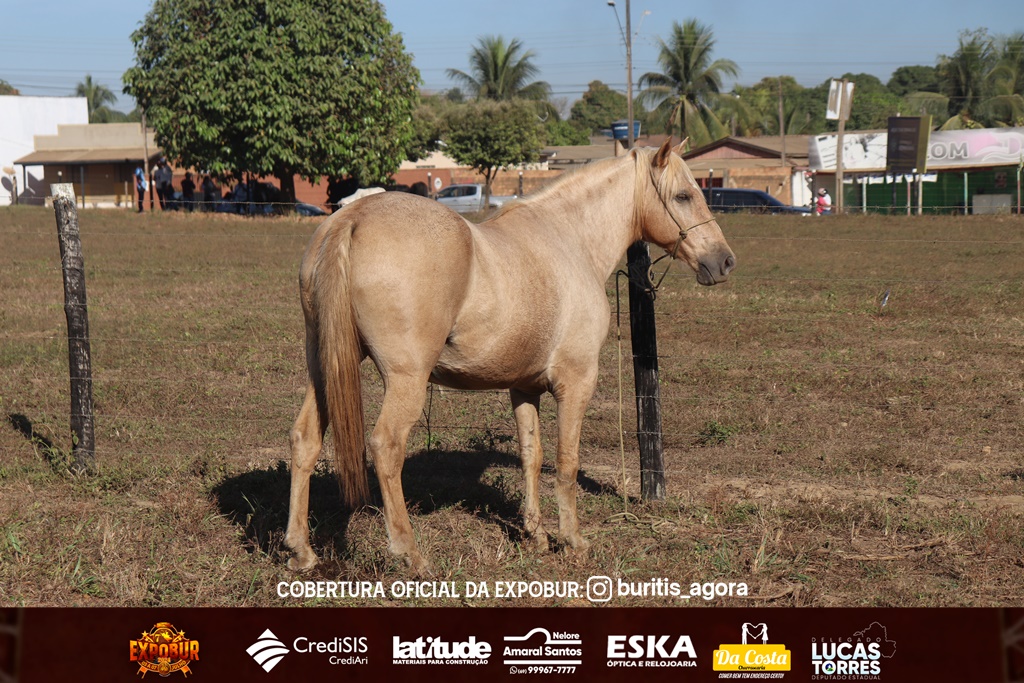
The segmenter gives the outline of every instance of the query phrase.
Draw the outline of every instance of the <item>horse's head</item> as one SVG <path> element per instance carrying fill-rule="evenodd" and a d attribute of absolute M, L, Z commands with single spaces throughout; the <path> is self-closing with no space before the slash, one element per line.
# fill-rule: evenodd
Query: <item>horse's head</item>
<path fill-rule="evenodd" d="M 725 281 L 735 264 L 735 258 L 687 165 L 677 153 L 682 151 L 682 143 L 675 151 L 668 140 L 655 152 L 637 149 L 631 152 L 636 162 L 636 183 L 634 211 L 634 221 L 643 239 L 664 249 L 673 257 L 685 261 L 697 274 L 697 281 L 703 285 L 714 285 Z"/>

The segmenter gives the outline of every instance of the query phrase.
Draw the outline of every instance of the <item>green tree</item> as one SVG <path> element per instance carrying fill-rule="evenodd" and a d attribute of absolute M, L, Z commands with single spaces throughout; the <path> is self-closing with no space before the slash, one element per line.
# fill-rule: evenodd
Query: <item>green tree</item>
<path fill-rule="evenodd" d="M 560 121 L 550 117 L 544 124 L 546 136 L 546 144 L 552 146 L 565 146 L 590 145 L 590 131 L 571 120 L 565 121 Z"/>
<path fill-rule="evenodd" d="M 596 80 L 589 83 L 588 88 L 581 98 L 573 104 L 570 114 L 570 121 L 593 134 L 610 128 L 612 123 L 617 120 L 624 120 L 627 115 L 627 99 L 624 94 L 614 91 L 601 81 Z M 634 112 L 636 118 L 641 118 L 638 112 Z"/>
<path fill-rule="evenodd" d="M 642 90 L 638 99 L 642 104 L 653 108 L 651 124 L 656 120 L 664 122 L 669 133 L 678 130 L 683 137 L 689 137 L 692 146 L 701 146 L 728 135 L 728 130 L 714 113 L 714 106 L 722 91 L 724 77 L 736 77 L 740 71 L 732 60 L 712 59 L 715 41 L 710 28 L 694 19 L 688 19 L 682 25 L 674 21 L 668 42 L 660 39 L 658 61 L 664 71 L 644 73 L 639 80 L 639 86 Z"/>
<path fill-rule="evenodd" d="M 109 88 L 99 83 L 94 82 L 90 74 L 87 74 L 82 82 L 77 83 L 74 96 L 86 98 L 89 118 L 90 123 L 106 122 L 111 116 L 112 111 L 109 106 L 116 102 L 116 96 Z"/>
<path fill-rule="evenodd" d="M 549 84 L 543 81 L 530 81 L 539 74 L 539 69 L 532 61 L 536 55 L 533 51 L 525 50 L 518 38 L 507 42 L 500 36 L 485 36 L 470 51 L 470 69 L 468 73 L 455 69 L 447 69 L 447 76 L 463 85 L 476 100 L 486 99 L 505 101 L 515 99 L 547 101 L 551 92 Z"/>
<path fill-rule="evenodd" d="M 984 96 L 986 77 L 995 64 L 995 53 L 993 39 L 984 28 L 972 31 L 964 31 L 960 34 L 957 51 L 948 56 L 941 56 L 937 67 L 941 93 L 949 98 L 949 120 L 946 125 L 957 127 L 956 120 L 966 121 L 975 119 L 975 109 Z"/>
<path fill-rule="evenodd" d="M 986 77 L 986 98 L 978 106 L 980 116 L 988 125 L 999 126 L 1024 126 L 1024 33 L 1019 32 L 1009 36 L 997 38 L 995 42 L 996 64 Z"/>
<path fill-rule="evenodd" d="M 0 79 L 0 95 L 20 95 L 20 91 L 9 84 L 6 80 Z"/>
<path fill-rule="evenodd" d="M 221 178 L 249 174 L 279 177 L 284 194 L 294 198 L 294 174 L 316 181 L 322 176 L 349 177 L 364 185 L 386 181 L 404 159 L 412 134 L 411 116 L 418 100 L 419 74 L 377 0 L 266 0 L 257 3 L 246 0 L 155 0 L 141 27 L 133 35 L 136 65 L 124 74 L 125 92 L 137 99 L 164 150 L 183 165 L 207 169 Z"/>
<path fill-rule="evenodd" d="M 717 116 L 740 136 L 779 135 L 778 105 L 781 86 L 783 105 L 783 123 L 786 134 L 806 134 L 811 131 L 810 124 L 811 118 L 806 109 L 805 89 L 791 76 L 765 77 L 752 87 L 737 86 L 730 97 L 726 96 L 720 97 L 716 110 Z"/>
<path fill-rule="evenodd" d="M 932 66 L 917 66 L 902 66 L 896 69 L 887 84 L 889 91 L 896 96 L 904 97 L 913 93 L 922 92 L 939 93 L 939 81 L 937 69 Z"/>
<path fill-rule="evenodd" d="M 485 100 L 456 106 L 447 115 L 446 153 L 461 164 L 473 167 L 485 177 L 486 196 L 489 198 L 493 179 L 501 168 L 538 160 L 544 137 L 543 127 L 532 104 L 524 101 L 512 101 L 496 102 Z"/>

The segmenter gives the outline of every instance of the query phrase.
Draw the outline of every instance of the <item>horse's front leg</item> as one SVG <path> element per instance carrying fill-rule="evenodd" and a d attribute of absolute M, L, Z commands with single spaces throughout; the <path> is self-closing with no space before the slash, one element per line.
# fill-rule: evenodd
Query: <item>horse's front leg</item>
<path fill-rule="evenodd" d="M 558 420 L 558 446 L 556 462 L 556 496 L 559 508 L 559 537 L 576 551 L 586 551 L 591 544 L 579 534 L 579 527 L 576 503 L 579 462 L 579 446 L 582 423 L 586 408 L 596 385 L 596 371 L 595 377 L 589 381 L 577 381 L 571 386 L 561 386 L 555 390 Z"/>
<path fill-rule="evenodd" d="M 525 483 L 525 491 L 523 511 L 524 525 L 527 541 L 539 550 L 548 550 L 548 536 L 543 526 L 539 502 L 539 481 L 543 458 L 540 439 L 539 410 L 540 395 L 526 394 L 513 389 L 510 395 L 516 421 Z"/>

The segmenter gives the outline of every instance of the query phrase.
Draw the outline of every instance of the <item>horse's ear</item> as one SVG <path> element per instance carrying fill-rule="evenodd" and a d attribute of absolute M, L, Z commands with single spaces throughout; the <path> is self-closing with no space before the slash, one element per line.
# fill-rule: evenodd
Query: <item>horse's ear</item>
<path fill-rule="evenodd" d="M 681 143 L 674 148 L 673 147 L 673 152 L 680 156 L 682 156 L 685 150 L 686 146 L 688 142 L 688 137 L 679 142 Z"/>
<path fill-rule="evenodd" d="M 667 165 L 672 150 L 671 145 L 671 138 L 665 139 L 665 141 L 655 154 L 652 161 L 652 165 L 660 169 L 664 169 Z"/>

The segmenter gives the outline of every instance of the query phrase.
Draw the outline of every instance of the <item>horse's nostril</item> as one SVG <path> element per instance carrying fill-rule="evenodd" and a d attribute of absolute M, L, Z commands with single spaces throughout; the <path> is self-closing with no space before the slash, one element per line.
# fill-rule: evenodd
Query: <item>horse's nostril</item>
<path fill-rule="evenodd" d="M 729 274 L 735 265 L 735 255 L 730 254 L 724 262 L 722 270 L 723 274 Z"/>

